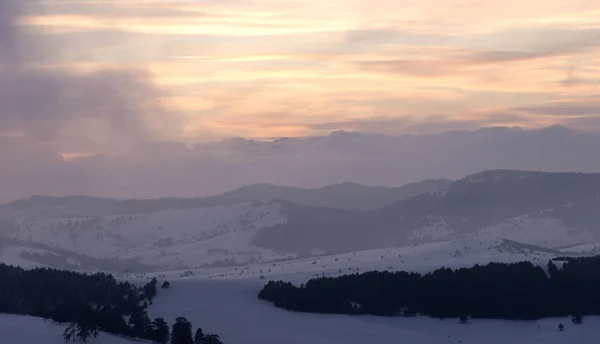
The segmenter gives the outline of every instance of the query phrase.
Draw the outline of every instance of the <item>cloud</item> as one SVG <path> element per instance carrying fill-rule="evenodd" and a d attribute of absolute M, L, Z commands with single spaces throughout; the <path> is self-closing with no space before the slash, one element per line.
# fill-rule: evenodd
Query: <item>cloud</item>
<path fill-rule="evenodd" d="M 503 125 L 521 122 L 523 117 L 515 113 L 505 112 L 496 112 L 482 115 L 477 118 L 457 118 L 451 115 L 440 115 L 389 117 L 374 117 L 343 121 L 318 123 L 311 126 L 312 129 L 321 130 L 346 130 L 373 133 L 386 133 L 390 134 L 399 133 L 411 133 L 416 134 L 433 133 L 452 130 L 470 130 L 491 125 Z"/>
<path fill-rule="evenodd" d="M 2 54 L 0 69 L 0 131 L 7 135 L 46 144 L 60 144 L 60 148 L 76 150 L 81 149 L 78 145 L 84 140 L 96 144 L 96 151 L 117 151 L 122 150 L 140 140 L 146 140 L 163 135 L 167 128 L 177 128 L 179 119 L 177 114 L 166 110 L 159 100 L 166 94 L 153 83 L 151 75 L 146 71 L 136 68 L 95 68 L 91 71 L 83 72 L 44 68 L 35 62 L 43 60 L 45 54 L 53 54 L 50 44 L 39 45 L 39 36 L 18 26 L 17 22 L 26 9 L 20 0 L 6 0 L 0 2 L 0 50 Z"/>
<path fill-rule="evenodd" d="M 120 156 L 98 155 L 65 161 L 44 146 L 23 142 L 0 142 L 2 192 L 0 202 L 36 194 L 49 195 L 85 194 L 108 197 L 128 198 L 169 197 L 173 196 L 192 197 L 220 193 L 233 188 L 257 182 L 268 182 L 283 185 L 314 187 L 349 181 L 372 185 L 395 186 L 428 178 L 456 178 L 487 169 L 502 168 L 535 170 L 596 172 L 600 167 L 600 162 L 594 158 L 600 141 L 600 135 L 555 126 L 538 130 L 526 130 L 518 128 L 498 127 L 467 131 L 451 122 L 442 126 L 451 132 L 414 135 L 391 136 L 338 132 L 329 135 L 292 138 L 284 140 L 264 141 L 237 139 L 210 142 L 190 148 L 176 143 L 159 143 L 139 144 L 132 152 Z M 363 123 L 363 127 L 373 127 L 402 125 L 402 120 L 382 119 L 375 118 Z M 513 115 L 497 114 L 498 119 L 511 119 Z M 445 123 L 441 117 L 437 123 Z"/>
<path fill-rule="evenodd" d="M 519 107 L 513 108 L 510 110 L 514 111 L 529 114 L 549 116 L 563 116 L 567 117 L 588 116 L 598 116 L 600 119 L 600 101 L 598 101 L 600 94 L 598 94 L 593 97 L 560 101 L 535 106 Z"/>

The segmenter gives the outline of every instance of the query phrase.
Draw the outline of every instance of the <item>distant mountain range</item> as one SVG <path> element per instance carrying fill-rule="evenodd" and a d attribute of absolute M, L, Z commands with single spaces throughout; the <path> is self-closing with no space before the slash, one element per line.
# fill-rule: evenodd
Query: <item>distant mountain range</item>
<path fill-rule="evenodd" d="M 347 183 L 316 189 L 304 189 L 261 184 L 251 185 L 216 196 L 192 199 L 116 200 L 77 196 L 58 198 L 38 196 L 0 206 L 0 231 L 4 237 L 0 260 L 17 264 L 53 261 L 61 267 L 132 269 L 143 270 L 221 266 L 292 259 L 319 254 L 331 254 L 439 242 L 473 242 L 496 249 L 508 240 L 516 245 L 567 254 L 581 254 L 600 251 L 600 174 L 530 172 L 509 170 L 492 170 L 474 174 L 453 182 L 445 180 L 429 180 L 396 188 L 370 187 Z"/>
<path fill-rule="evenodd" d="M 277 200 L 283 200 L 302 205 L 307 205 L 359 211 L 372 210 L 418 195 L 447 187 L 452 181 L 444 179 L 434 180 L 430 179 L 421 182 L 408 184 L 395 188 L 379 186 L 365 186 L 355 183 L 345 183 L 314 189 L 308 189 L 278 186 L 270 184 L 256 184 L 244 187 L 225 193 L 221 197 L 230 201 Z"/>
<path fill-rule="evenodd" d="M 499 170 L 494 170 L 475 174 L 453 182 L 445 189 L 419 195 L 369 212 L 361 213 L 288 204 L 284 205 L 282 211 L 288 220 L 285 224 L 260 230 L 256 242 L 264 246 L 285 250 L 320 249 L 331 252 L 376 248 L 426 242 L 437 240 L 449 240 L 470 235 L 492 236 L 506 238 L 547 247 L 558 247 L 595 241 L 600 238 L 600 174 L 552 173 Z"/>
<path fill-rule="evenodd" d="M 248 202 L 261 201 L 283 200 L 298 204 L 352 210 L 371 210 L 424 193 L 447 187 L 452 181 L 444 179 L 433 180 L 429 179 L 420 182 L 407 184 L 396 188 L 379 186 L 365 186 L 355 183 L 343 183 L 319 188 L 309 189 L 281 186 L 270 184 L 253 184 L 230 191 L 220 195 L 198 198 L 169 198 L 118 200 L 86 196 L 74 196 L 58 197 L 36 196 L 0 205 L 0 219 L 9 218 L 16 213 L 26 214 L 29 219 L 55 218 L 85 216 L 101 216 L 121 214 L 149 213 L 166 210 L 191 209 Z"/>
<path fill-rule="evenodd" d="M 26 197 L 33 194 L 62 195 L 84 194 L 117 199 L 176 197 L 202 197 L 219 194 L 241 186 L 264 182 L 307 188 L 314 188 L 348 181 L 366 185 L 380 185 L 392 187 L 419 180 L 446 178 L 454 180 L 483 170 L 504 169 L 556 172 L 565 171 L 593 172 L 600 171 L 600 160 L 594 158 L 600 142 L 600 134 L 575 130 L 559 126 L 533 130 L 511 127 L 495 127 L 469 131 L 454 131 L 420 135 L 391 136 L 341 131 L 336 131 L 324 136 L 286 138 L 267 141 L 236 138 L 203 143 L 190 147 L 180 143 L 141 143 L 125 156 L 99 155 L 65 161 L 60 157 L 43 152 L 30 151 L 25 145 L 0 145 L 3 166 L 0 170 L 0 180 L 4 181 L 0 195 L 0 203 Z"/>

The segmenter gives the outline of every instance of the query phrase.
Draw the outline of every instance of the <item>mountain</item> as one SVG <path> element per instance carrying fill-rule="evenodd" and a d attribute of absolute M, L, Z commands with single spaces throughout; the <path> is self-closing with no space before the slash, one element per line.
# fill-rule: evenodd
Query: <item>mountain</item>
<path fill-rule="evenodd" d="M 361 213 L 288 204 L 282 205 L 282 212 L 287 219 L 287 223 L 260 230 L 255 240 L 258 245 L 284 250 L 295 250 L 319 249 L 329 252 L 338 252 L 404 245 L 454 239 L 467 236 L 504 238 L 551 248 L 594 242 L 600 239 L 600 174 L 525 172 L 527 171 L 493 170 L 472 175 L 452 183 L 446 189 L 423 194 L 368 212 Z"/>
<path fill-rule="evenodd" d="M 0 249 L 0 259 L 17 265 L 50 264 L 54 267 L 72 269 L 149 271 L 155 269 L 185 268 L 232 265 L 250 262 L 287 259 L 297 257 L 297 252 L 280 251 L 253 245 L 254 238 L 259 229 L 286 223 L 287 219 L 280 212 L 283 203 L 302 209 L 293 202 L 332 206 L 337 208 L 372 209 L 424 192 L 435 190 L 450 183 L 444 180 L 427 180 L 397 188 L 371 187 L 348 183 L 317 189 L 302 189 L 262 184 L 241 188 L 222 195 L 192 199 L 172 198 L 137 200 L 116 200 L 84 196 L 50 197 L 35 196 L 0 206 Z M 315 207 L 329 213 L 327 208 Z"/>
<path fill-rule="evenodd" d="M 445 187 L 400 200 L 376 209 L 369 209 L 367 201 L 380 204 L 390 201 L 390 194 L 402 189 L 373 188 L 344 184 L 318 189 L 302 190 L 262 184 L 239 189 L 223 195 L 194 199 L 112 200 L 75 196 L 63 198 L 36 197 L 0 206 L 0 222 L 4 239 L 0 239 L 0 262 L 23 265 L 48 265 L 62 268 L 91 270 L 136 271 L 220 267 L 282 261 L 324 255 L 446 242 L 466 247 L 479 246 L 479 252 L 496 251 L 501 247 L 506 251 L 535 248 L 536 252 L 562 252 L 566 255 L 582 255 L 598 251 L 600 239 L 600 174 L 530 172 L 509 170 L 489 170 L 450 183 Z M 344 198 L 365 197 L 359 201 Z"/>
<path fill-rule="evenodd" d="M 248 201 L 282 199 L 297 204 L 359 211 L 372 210 L 418 195 L 447 187 L 452 181 L 444 179 L 433 180 L 429 179 L 421 182 L 408 184 L 395 188 L 379 186 L 371 187 L 349 182 L 316 189 L 307 189 L 292 187 L 277 186 L 270 184 L 255 184 L 247 186 L 225 193 L 222 197 L 229 200 Z"/>
<path fill-rule="evenodd" d="M 84 194 L 117 199 L 179 197 L 192 198 L 219 194 L 246 185 L 263 182 L 307 188 L 313 188 L 346 182 L 393 187 L 418 180 L 446 178 L 454 180 L 480 171 L 496 169 L 531 170 L 554 172 L 567 170 L 585 172 L 600 172 L 600 160 L 596 159 L 596 147 L 600 146 L 600 134 L 555 126 L 533 130 L 511 127 L 497 127 L 468 131 L 455 131 L 418 135 L 389 136 L 338 131 L 322 136 L 287 138 L 272 140 L 229 139 L 200 143 L 192 147 L 173 143 L 141 143 L 129 152 L 122 155 L 98 155 L 67 160 L 46 151 L 38 152 L 25 145 L 0 143 L 3 167 L 0 171 L 0 180 L 12 181 L 1 186 L 0 203 L 39 194 L 60 196 Z"/>

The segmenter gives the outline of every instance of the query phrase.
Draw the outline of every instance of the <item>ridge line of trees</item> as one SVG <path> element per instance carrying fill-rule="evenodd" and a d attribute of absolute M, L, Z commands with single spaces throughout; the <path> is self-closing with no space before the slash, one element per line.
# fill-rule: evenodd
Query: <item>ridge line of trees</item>
<path fill-rule="evenodd" d="M 507 263 L 492 263 L 457 269 L 441 268 L 429 273 L 375 271 L 336 277 L 324 277 L 312 279 L 299 287 L 285 281 L 269 281 L 257 296 L 261 299 L 271 302 L 277 307 L 293 311 L 319 313 L 352 314 L 365 314 L 387 316 L 409 316 L 424 315 L 439 318 L 476 318 L 533 320 L 547 317 L 570 316 L 579 319 L 585 315 L 600 315 L 600 257 L 570 258 L 560 269 L 550 260 L 546 270 L 529 262 Z"/>

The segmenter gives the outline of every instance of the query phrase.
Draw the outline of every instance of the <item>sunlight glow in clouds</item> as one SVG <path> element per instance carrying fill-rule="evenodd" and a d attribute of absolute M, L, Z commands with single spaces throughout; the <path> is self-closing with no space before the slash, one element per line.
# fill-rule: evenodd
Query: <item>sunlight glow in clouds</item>
<path fill-rule="evenodd" d="M 253 137 L 257 138 L 322 134 L 336 128 L 397 134 L 440 130 L 492 125 L 515 125 L 533 127 L 561 124 L 593 130 L 600 129 L 600 6 L 599 0 L 499 1 L 475 0 L 395 0 L 285 1 L 253 0 L 199 1 L 139 0 L 133 1 L 47 0 L 29 8 L 19 17 L 19 27 L 55 48 L 36 68 L 85 72 L 140 68 L 151 72 L 152 81 L 162 94 L 153 99 L 167 109 L 159 115 L 145 112 L 142 120 L 152 128 L 152 137 L 191 143 L 229 136 Z"/>

